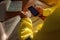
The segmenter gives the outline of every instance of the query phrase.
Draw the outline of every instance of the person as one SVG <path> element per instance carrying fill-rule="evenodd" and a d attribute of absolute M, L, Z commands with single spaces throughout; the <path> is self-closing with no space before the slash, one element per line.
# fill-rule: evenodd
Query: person
<path fill-rule="evenodd" d="M 26 4 L 23 8 L 23 10 L 22 10 L 20 15 L 22 19 L 21 18 L 20 24 L 18 30 L 19 40 L 28 40 L 28 39 L 32 40 L 33 38 L 33 26 L 31 18 L 30 20 L 31 15 L 30 16 L 29 18 L 28 14 L 30 14 L 32 14 L 28 12 L 28 7 L 33 6 L 35 2 L 34 0 L 28 0 L 28 4 L 27 2 Z"/>
<path fill-rule="evenodd" d="M 56 33 L 55 31 L 52 30 L 52 31 L 48 31 L 48 32 L 44 30 L 51 30 L 49 29 L 50 28 L 50 26 L 52 27 L 52 29 L 57 25 L 55 24 L 55 26 L 50 25 L 48 22 L 47 24 L 46 23 L 43 25 L 42 29 L 38 30 L 38 32 L 35 35 L 33 34 L 33 32 L 31 28 L 33 28 L 32 23 L 31 23 L 32 21 L 28 21 L 31 20 L 30 18 L 27 17 L 26 18 L 22 18 L 21 22 L 19 27 L 18 33 L 19 33 L 19 38 L 20 38 L 20 40 L 25 40 L 25 38 L 28 38 L 30 35 L 32 39 L 31 40 L 50 40 L 50 39 L 53 40 L 54 39 L 53 37 L 54 37 L 55 34 L 54 33 Z M 53 22 L 54 20 L 48 19 L 51 20 L 50 22 L 52 21 Z M 49 15 L 47 19 L 49 18 Z M 50 23 L 54 25 L 53 23 Z M 56 12 L 53 13 L 52 15 Z M 46 26 L 44 26 L 46 24 Z M 47 25 L 49 25 L 49 27 Z M 31 35 L 29 33 L 31 33 Z M 51 33 L 50 35 L 49 33 Z M 53 17 L 56 18 L 56 17 Z M 31 25 L 29 26 L 29 25 Z M 29 29 L 27 30 L 27 29 Z M 29 31 L 29 30 L 31 30 Z M 55 32 L 53 33 L 53 32 Z M 28 35 L 29 34 L 29 36 Z M 28 7 L 27 7 L 28 8 Z M 25 14 L 25 13 L 24 13 Z M 56 13 L 57 14 L 57 13 Z M 58 15 L 57 15 L 58 16 Z M 60 15 L 59 16 L 60 16 Z M 53 19 L 53 18 L 52 18 Z M 47 20 L 46 20 L 47 21 Z M 55 23 L 55 22 L 54 22 Z M 58 24 L 58 23 L 57 23 Z M 46 27 L 47 26 L 47 27 Z M 57 27 L 56 27 L 57 28 Z M 54 35 L 53 35 L 54 34 Z M 34 36 L 33 35 L 34 35 Z M 52 35 L 53 35 L 53 36 Z M 52 37 L 51 37 L 52 36 Z M 55 37 L 56 37 L 56 36 Z M 53 38 L 53 39 L 52 39 Z"/>
<path fill-rule="evenodd" d="M 35 35 L 33 40 L 60 40 L 60 1 L 59 1 L 56 6 L 57 6 L 57 7 L 53 13 L 52 15 L 48 16 L 44 23 L 44 24 L 41 29 L 41 31 L 40 29 L 36 35 Z"/>

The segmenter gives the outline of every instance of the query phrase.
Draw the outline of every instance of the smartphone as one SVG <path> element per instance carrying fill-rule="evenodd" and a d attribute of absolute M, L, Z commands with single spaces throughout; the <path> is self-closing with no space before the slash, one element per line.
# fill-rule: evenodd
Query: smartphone
<path fill-rule="evenodd" d="M 35 16 L 36 16 L 40 13 L 32 6 L 31 6 L 27 9 L 30 10 L 31 13 Z"/>

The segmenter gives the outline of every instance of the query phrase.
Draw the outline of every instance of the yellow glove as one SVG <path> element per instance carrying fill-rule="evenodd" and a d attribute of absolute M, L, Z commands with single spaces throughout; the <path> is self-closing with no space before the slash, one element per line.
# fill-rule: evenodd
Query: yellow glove
<path fill-rule="evenodd" d="M 25 40 L 29 35 L 32 39 L 33 35 L 32 28 L 32 23 L 31 19 L 27 18 L 22 18 L 21 23 L 20 21 L 20 25 L 18 29 L 18 32 L 20 40 Z"/>

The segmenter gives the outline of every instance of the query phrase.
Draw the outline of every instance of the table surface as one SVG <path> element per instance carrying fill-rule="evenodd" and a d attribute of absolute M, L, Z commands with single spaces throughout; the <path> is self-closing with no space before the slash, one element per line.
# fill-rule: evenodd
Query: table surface
<path fill-rule="evenodd" d="M 9 6 L 7 10 L 8 11 L 14 12 L 13 11 L 15 12 L 16 11 L 21 11 L 22 9 L 22 1 L 11 1 L 10 5 L 7 6 Z"/>

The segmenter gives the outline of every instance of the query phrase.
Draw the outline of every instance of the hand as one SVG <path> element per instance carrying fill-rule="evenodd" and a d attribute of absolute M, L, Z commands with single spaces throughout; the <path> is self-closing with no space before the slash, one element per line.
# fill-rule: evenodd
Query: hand
<path fill-rule="evenodd" d="M 24 17 L 22 18 L 27 17 L 31 17 L 31 12 L 29 11 L 23 12 L 25 11 L 21 11 L 21 15 L 20 16 Z"/>

